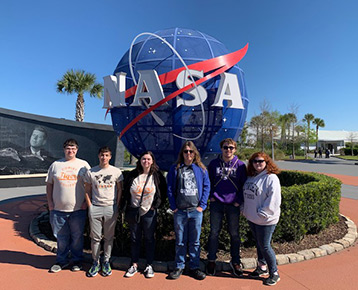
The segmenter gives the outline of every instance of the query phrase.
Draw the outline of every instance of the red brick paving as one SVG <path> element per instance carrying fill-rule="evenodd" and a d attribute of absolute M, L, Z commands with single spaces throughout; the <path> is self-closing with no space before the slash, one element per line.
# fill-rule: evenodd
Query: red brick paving
<path fill-rule="evenodd" d="M 342 183 L 347 185 L 358 186 L 358 177 L 356 176 L 351 176 L 335 174 L 323 173 L 322 174 L 336 178 L 342 181 Z"/>

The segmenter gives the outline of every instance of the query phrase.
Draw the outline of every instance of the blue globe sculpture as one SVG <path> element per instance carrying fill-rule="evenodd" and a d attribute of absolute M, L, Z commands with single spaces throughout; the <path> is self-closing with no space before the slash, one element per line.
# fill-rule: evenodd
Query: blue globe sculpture
<path fill-rule="evenodd" d="M 149 113 L 132 127 L 122 136 L 121 140 L 129 152 L 137 158 L 145 149 L 153 152 L 161 169 L 166 170 L 175 162 L 181 147 L 187 138 L 193 138 L 199 135 L 203 126 L 202 109 L 200 105 L 194 107 L 181 105 L 177 108 L 177 99 L 173 98 L 167 105 L 163 105 L 153 111 L 165 124 L 161 127 Z M 226 100 L 223 107 L 217 107 L 211 106 L 214 102 L 220 79 L 220 75 L 201 84 L 207 90 L 207 99 L 203 104 L 205 115 L 204 133 L 194 142 L 206 164 L 212 157 L 221 152 L 219 144 L 222 139 L 229 138 L 238 139 L 246 118 L 249 101 L 247 95 L 243 71 L 236 65 L 227 72 L 237 75 L 244 109 L 233 109 L 227 107 Z M 172 45 L 186 63 L 188 65 L 230 53 L 223 44 L 209 35 L 190 29 L 174 28 L 155 32 L 155 34 L 163 38 Z M 152 36 L 144 36 L 133 45 L 132 54 L 132 65 L 137 82 L 139 77 L 138 70 L 157 70 L 158 76 L 184 66 L 171 49 L 161 40 Z M 134 95 L 126 99 L 127 107 L 116 107 L 111 109 L 112 122 L 115 132 L 119 135 L 123 128 L 136 117 L 147 109 L 145 106 L 129 106 L 133 101 Z M 114 74 L 121 72 L 127 73 L 126 80 L 126 89 L 134 86 L 129 67 L 128 50 L 116 67 Z M 178 90 L 175 82 L 163 85 L 165 97 Z M 185 99 L 192 99 L 190 95 L 184 93 L 179 96 Z M 173 135 L 175 134 L 182 137 L 182 139 Z"/>

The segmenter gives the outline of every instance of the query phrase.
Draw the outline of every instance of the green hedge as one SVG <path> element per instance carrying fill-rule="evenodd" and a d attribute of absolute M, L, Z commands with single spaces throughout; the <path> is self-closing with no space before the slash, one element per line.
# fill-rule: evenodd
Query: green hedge
<path fill-rule="evenodd" d="M 298 241 L 302 239 L 304 235 L 317 233 L 330 225 L 338 222 L 339 218 L 339 205 L 341 193 L 341 182 L 337 179 L 320 174 L 314 173 L 305 173 L 293 171 L 283 171 L 279 176 L 282 186 L 282 194 L 281 217 L 273 237 L 274 241 L 289 241 L 293 240 Z"/>
<path fill-rule="evenodd" d="M 352 152 L 351 148 L 343 148 L 344 152 L 344 155 L 351 155 L 352 153 Z M 358 155 L 358 150 L 357 148 L 353 148 L 353 154 L 354 156 Z"/>
<path fill-rule="evenodd" d="M 240 160 L 247 160 L 255 153 L 262 150 L 260 149 L 262 148 L 238 148 L 237 152 L 236 156 L 237 155 Z M 276 160 L 280 160 L 285 159 L 285 152 L 279 149 L 275 149 L 274 154 L 275 154 L 275 158 Z M 271 149 L 265 149 L 265 151 L 271 158 L 272 156 L 272 154 Z M 290 153 L 286 156 L 288 156 L 292 153 Z"/>
<path fill-rule="evenodd" d="M 299 241 L 307 234 L 312 234 L 316 233 L 339 221 L 339 205 L 341 193 L 341 182 L 337 179 L 320 174 L 314 173 L 306 173 L 294 171 L 282 171 L 278 176 L 281 182 L 282 190 L 281 217 L 272 239 L 277 242 Z M 240 225 L 241 243 L 246 247 L 254 246 L 254 241 L 246 219 L 241 216 Z M 209 211 L 205 211 L 201 239 L 201 243 L 205 246 L 210 232 L 209 215 Z M 230 246 L 229 236 L 226 230 L 227 225 L 225 220 L 223 226 L 223 230 L 219 238 L 220 249 L 229 250 Z"/>

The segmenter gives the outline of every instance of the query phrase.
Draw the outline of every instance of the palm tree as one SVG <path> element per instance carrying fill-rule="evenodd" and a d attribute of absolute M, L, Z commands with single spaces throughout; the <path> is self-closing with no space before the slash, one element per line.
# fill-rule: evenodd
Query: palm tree
<path fill-rule="evenodd" d="M 296 114 L 294 113 L 289 113 L 287 114 L 288 118 L 288 124 L 292 124 L 292 158 L 295 159 L 294 140 L 295 142 L 294 136 L 295 128 L 297 120 Z"/>
<path fill-rule="evenodd" d="M 96 75 L 89 73 L 87 73 L 83 70 L 75 70 L 71 69 L 66 72 L 62 78 L 62 79 L 57 82 L 57 92 L 70 94 L 75 93 L 77 94 L 76 108 L 76 112 L 75 117 L 76 121 L 83 122 L 84 118 L 84 93 L 89 93 L 91 97 L 96 97 L 100 99 L 102 98 L 103 86 L 102 84 L 96 82 Z"/>
<path fill-rule="evenodd" d="M 318 131 L 320 126 L 321 128 L 325 127 L 325 125 L 324 120 L 319 118 L 315 118 L 313 121 L 313 124 L 317 125 L 316 126 L 316 136 L 317 140 L 316 145 L 316 150 L 318 150 Z"/>
<path fill-rule="evenodd" d="M 307 160 L 307 155 L 309 150 L 309 146 L 310 134 L 311 133 L 310 129 L 310 125 L 311 123 L 314 119 L 314 115 L 309 113 L 305 114 L 304 117 L 303 121 L 306 122 L 307 122 L 307 127 L 306 144 L 306 148 L 305 157 Z"/>
<path fill-rule="evenodd" d="M 274 111 L 272 112 L 265 111 L 265 112 L 261 113 L 265 115 L 265 120 L 267 127 L 271 140 L 271 152 L 272 160 L 275 160 L 275 155 L 274 140 L 275 135 L 276 137 L 277 132 L 279 129 L 279 121 L 280 115 L 278 111 Z"/>
<path fill-rule="evenodd" d="M 286 151 L 287 149 L 287 135 L 286 137 L 288 127 L 289 119 L 289 118 L 288 114 L 283 114 L 285 115 L 280 115 L 279 120 L 281 128 L 281 143 L 285 145 Z"/>

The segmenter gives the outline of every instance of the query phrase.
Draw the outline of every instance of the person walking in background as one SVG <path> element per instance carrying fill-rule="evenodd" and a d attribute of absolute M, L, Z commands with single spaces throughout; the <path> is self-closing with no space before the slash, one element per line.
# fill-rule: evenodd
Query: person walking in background
<path fill-rule="evenodd" d="M 318 154 L 319 152 L 319 158 L 322 158 L 322 148 L 319 148 Z"/>
<path fill-rule="evenodd" d="M 210 162 L 208 169 L 211 187 L 210 198 L 210 232 L 208 244 L 209 251 L 208 256 L 208 263 L 206 269 L 208 275 L 215 275 L 216 271 L 216 254 L 218 249 L 219 235 L 222 228 L 223 219 L 225 214 L 231 243 L 230 249 L 231 259 L 230 265 L 235 276 L 242 276 L 243 272 L 241 267 L 240 252 L 239 220 L 240 216 L 240 205 L 243 205 L 243 193 L 242 189 L 247 177 L 245 164 L 235 156 L 237 146 L 235 141 L 228 137 L 220 142 L 222 154 Z"/>
<path fill-rule="evenodd" d="M 330 158 L 330 150 L 327 148 L 325 151 L 325 156 L 326 158 Z"/>
<path fill-rule="evenodd" d="M 268 155 L 262 152 L 258 152 L 253 154 L 249 160 L 248 167 L 248 178 L 244 185 L 244 215 L 247 219 L 256 242 L 258 262 L 258 266 L 254 272 L 250 273 L 251 277 L 256 278 L 267 275 L 270 276 L 263 281 L 265 285 L 275 285 L 280 279 L 278 272 L 275 254 L 271 246 L 271 239 L 280 217 L 281 191 L 281 187 L 280 182 L 277 176 L 279 169 Z"/>
<path fill-rule="evenodd" d="M 100 270 L 100 245 L 102 238 L 102 229 L 103 231 L 104 249 L 104 254 L 101 272 L 102 276 L 108 276 L 112 274 L 110 263 L 110 259 L 113 245 L 113 241 L 118 214 L 119 205 L 121 200 L 123 175 L 121 170 L 109 164 L 112 157 L 112 152 L 110 148 L 106 146 L 99 149 L 98 156 L 100 164 L 88 170 L 85 179 L 85 184 L 86 200 L 88 207 L 88 213 L 90 225 L 91 246 L 93 263 L 87 274 L 88 277 L 93 277 L 97 275 Z"/>
<path fill-rule="evenodd" d="M 161 204 L 162 200 L 166 196 L 167 187 L 165 179 L 156 163 L 154 155 L 151 151 L 145 151 L 140 156 L 136 164 L 136 168 L 129 173 L 125 180 L 124 199 L 127 204 L 126 217 L 130 230 L 131 238 L 131 265 L 125 274 L 125 277 L 131 277 L 138 272 L 138 265 L 140 250 L 142 239 L 142 233 L 144 234 L 147 265 L 144 271 L 145 278 L 150 278 L 154 277 L 154 272 L 152 264 L 154 260 L 155 246 L 155 241 L 154 234 L 156 229 L 157 217 L 157 210 Z M 139 221 L 132 218 L 127 218 L 133 208 L 135 213 L 139 213 Z"/>
<path fill-rule="evenodd" d="M 168 279 L 178 279 L 181 275 L 185 267 L 185 261 L 188 247 L 190 275 L 198 280 L 203 280 L 207 276 L 199 269 L 200 257 L 200 238 L 203 213 L 207 206 L 207 202 L 210 191 L 210 182 L 207 170 L 201 161 L 200 154 L 192 141 L 186 141 L 181 148 L 177 162 L 170 169 L 167 176 L 168 190 L 168 197 L 171 209 L 174 213 L 174 227 L 176 238 L 175 270 L 169 273 Z"/>
<path fill-rule="evenodd" d="M 69 265 L 69 255 L 71 255 L 72 264 L 71 271 L 79 271 L 82 269 L 83 249 L 83 234 L 86 218 L 86 209 L 87 207 L 85 199 L 84 178 L 86 172 L 90 167 L 86 161 L 76 158 L 78 147 L 78 142 L 74 139 L 67 139 L 63 145 L 65 157 L 51 164 L 46 179 L 46 188 L 47 200 L 50 213 L 50 221 L 54 235 L 57 239 L 57 244 L 56 263 L 51 267 L 49 271 L 54 273 L 60 271 Z"/>

